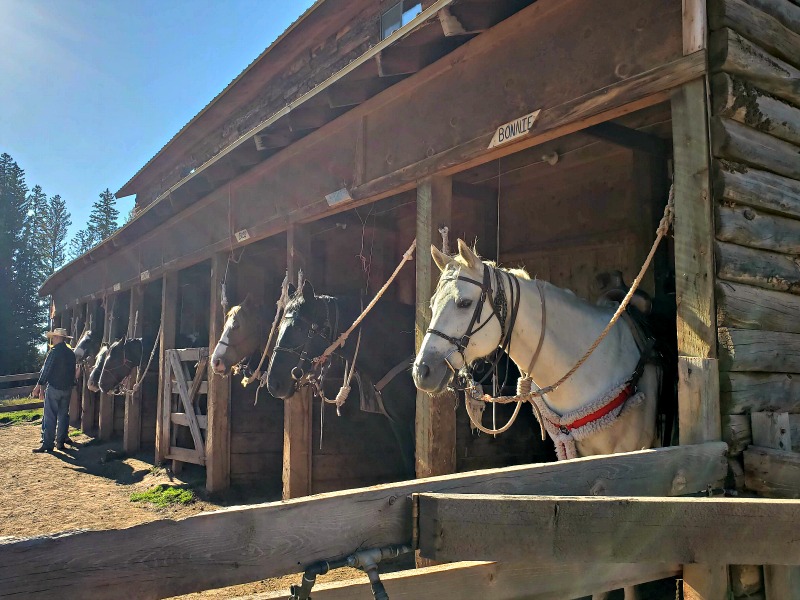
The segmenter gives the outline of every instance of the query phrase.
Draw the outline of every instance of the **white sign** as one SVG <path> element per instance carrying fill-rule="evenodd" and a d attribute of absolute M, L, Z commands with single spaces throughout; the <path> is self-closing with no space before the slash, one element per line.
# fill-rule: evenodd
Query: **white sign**
<path fill-rule="evenodd" d="M 488 147 L 489 149 L 500 146 L 527 135 L 532 128 L 541 110 L 537 110 L 533 112 L 498 127 Z"/>
<path fill-rule="evenodd" d="M 140 276 L 140 280 L 143 281 L 145 281 L 149 279 L 150 278 L 150 274 L 149 270 L 144 270 L 146 271 L 141 272 Z"/>
<path fill-rule="evenodd" d="M 246 228 L 235 233 L 236 238 L 239 243 L 243 242 L 249 239 L 250 237 L 249 233 Z"/>
<path fill-rule="evenodd" d="M 343 188 L 325 196 L 327 202 L 330 207 L 338 203 L 352 200 L 349 190 L 347 188 Z"/>
<path fill-rule="evenodd" d="M 119 291 L 121 288 L 121 284 L 119 283 L 117 283 L 113 285 L 113 291 Z"/>

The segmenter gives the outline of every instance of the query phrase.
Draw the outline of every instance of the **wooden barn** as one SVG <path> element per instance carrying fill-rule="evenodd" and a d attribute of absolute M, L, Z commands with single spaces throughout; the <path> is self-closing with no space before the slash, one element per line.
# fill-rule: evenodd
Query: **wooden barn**
<path fill-rule="evenodd" d="M 388 298 L 416 306 L 417 347 L 427 327 L 438 272 L 427 248 L 442 245 L 440 228 L 475 245 L 482 256 L 526 270 L 593 302 L 603 289 L 601 274 L 619 270 L 630 284 L 650 249 L 671 188 L 675 191 L 673 235 L 659 249 L 642 287 L 652 295 L 659 334 L 676 345 L 677 448 L 546 466 L 556 458 L 529 410 L 502 436 L 476 435 L 457 396 L 416 395 L 416 477 L 466 474 L 314 499 L 249 509 L 261 529 L 251 538 L 260 551 L 243 558 L 220 536 L 207 556 L 244 567 L 228 573 L 158 563 L 170 579 L 138 578 L 141 597 L 158 597 L 286 573 L 359 547 L 409 542 L 412 505 L 393 501 L 417 492 L 413 535 L 422 556 L 440 561 L 504 560 L 492 568 L 460 565 L 395 579 L 411 598 L 416 585 L 445 585 L 438 597 L 550 598 L 576 596 L 680 575 L 687 598 L 800 598 L 797 541 L 784 555 L 743 539 L 754 532 L 702 500 L 663 499 L 724 488 L 749 497 L 800 498 L 800 193 L 800 6 L 793 0 L 401 0 L 319 0 L 124 185 L 117 196 L 136 195 L 137 217 L 111 237 L 49 278 L 40 292 L 53 298 L 56 326 L 99 329 L 109 341 L 124 335 L 160 338 L 160 353 L 137 392 L 118 397 L 82 390 L 78 401 L 82 429 L 105 440 L 120 435 L 128 452 L 154 447 L 156 462 L 198 463 L 206 469 L 207 490 L 217 493 L 234 485 L 258 486 L 287 499 L 403 480 L 385 422 L 351 404 L 339 418 L 306 391 L 283 402 L 240 385 L 240 377 L 209 377 L 206 358 L 220 338 L 227 308 L 248 296 L 272 306 L 286 272 L 294 280 L 301 269 L 319 292 L 374 295 L 416 238 L 418 251 L 389 290 Z M 653 497 L 652 516 L 679 507 L 682 515 L 720 516 L 703 534 L 726 541 L 715 546 L 692 533 L 636 553 L 595 545 L 572 561 L 617 564 L 617 570 L 599 569 L 583 587 L 567 587 L 581 570 L 504 569 L 528 542 L 485 515 L 515 515 L 515 504 L 497 497 L 461 498 L 446 494 L 528 494 L 544 516 L 554 510 L 540 494 Z M 289 554 L 280 554 L 268 541 L 285 531 L 271 521 L 276 513 L 298 522 L 316 510 L 328 520 L 351 518 L 352 531 L 307 536 Z M 125 569 L 95 580 L 72 567 L 66 570 L 98 598 L 115 582 L 126 581 Z M 499 528 L 459 538 L 458 519 L 467 511 Z M 375 501 L 355 524 L 359 493 Z M 786 505 L 754 502 L 780 520 Z M 51 542 L 82 552 L 81 537 Z M 383 509 L 396 516 L 397 525 L 378 527 Z M 142 572 L 129 554 L 124 557 L 127 576 Z M 583 527 L 576 525 L 569 543 L 584 545 Z M 447 542 L 431 538 L 434 523 L 448 533 Z M 221 514 L 213 528 L 236 528 Z M 107 565 L 134 551 L 97 559 Z M 509 408 L 497 407 L 497 422 L 505 422 Z M 596 510 L 618 510 L 604 497 Z M 455 584 L 466 576 L 474 596 Z M 19 593 L 36 591 L 17 577 Z M 492 472 L 504 481 L 498 487 L 487 484 Z M 642 482 L 635 469 L 645 469 L 653 481 Z M 0 565 L 0 590 L 10 578 Z M 333 589 L 326 598 L 352 597 Z M 149 539 L 142 525 L 142 553 Z"/>

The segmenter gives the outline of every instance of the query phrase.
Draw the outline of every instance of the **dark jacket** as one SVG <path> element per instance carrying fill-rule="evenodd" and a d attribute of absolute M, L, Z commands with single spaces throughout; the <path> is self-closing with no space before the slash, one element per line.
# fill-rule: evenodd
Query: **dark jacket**
<path fill-rule="evenodd" d="M 71 390 L 75 382 L 75 371 L 76 361 L 74 352 L 62 341 L 51 349 L 47 356 L 44 364 L 42 368 L 38 382 L 40 386 L 50 385 L 54 388 L 59 390 L 66 391 Z"/>

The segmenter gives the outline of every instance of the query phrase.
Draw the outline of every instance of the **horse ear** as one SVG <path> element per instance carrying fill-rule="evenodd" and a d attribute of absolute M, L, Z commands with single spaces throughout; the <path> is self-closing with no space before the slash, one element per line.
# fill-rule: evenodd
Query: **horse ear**
<path fill-rule="evenodd" d="M 433 259 L 435 263 L 438 267 L 440 271 L 444 271 L 447 266 L 452 262 L 452 258 L 448 256 L 439 250 L 435 245 L 431 245 L 431 254 Z"/>
<path fill-rule="evenodd" d="M 473 269 L 478 269 L 481 264 L 481 259 L 475 253 L 463 240 L 459 238 L 458 241 L 459 254 L 469 267 Z"/>
<path fill-rule="evenodd" d="M 314 291 L 313 287 L 309 281 L 305 280 L 303 283 L 302 291 L 302 295 L 304 299 L 314 299 Z"/>
<path fill-rule="evenodd" d="M 296 286 L 292 283 L 290 282 L 288 285 L 287 291 L 289 296 L 290 297 L 294 296 L 297 290 Z"/>

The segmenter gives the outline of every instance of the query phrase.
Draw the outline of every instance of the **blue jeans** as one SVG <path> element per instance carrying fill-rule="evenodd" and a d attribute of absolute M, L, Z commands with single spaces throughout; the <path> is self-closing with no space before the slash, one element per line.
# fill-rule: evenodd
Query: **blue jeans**
<path fill-rule="evenodd" d="M 48 385 L 45 392 L 44 409 L 43 413 L 41 445 L 52 450 L 55 439 L 60 446 L 66 440 L 69 421 L 69 407 L 71 395 L 71 390 L 60 390 Z"/>

